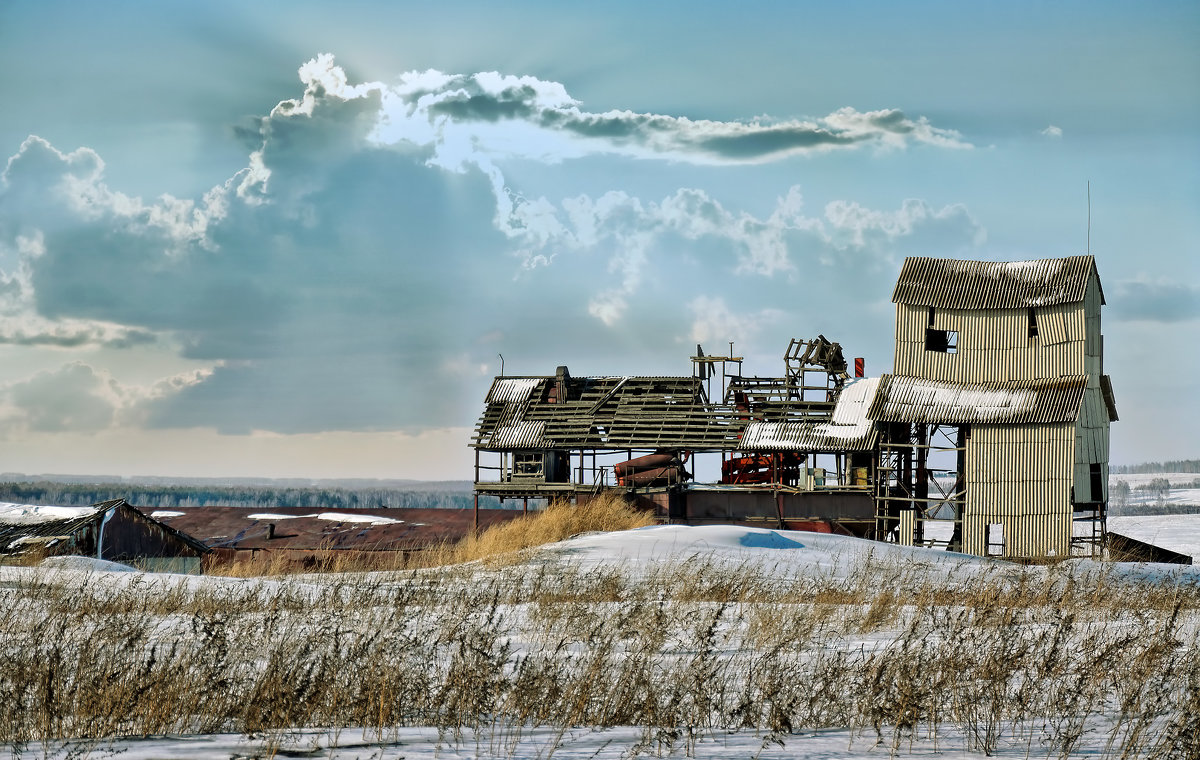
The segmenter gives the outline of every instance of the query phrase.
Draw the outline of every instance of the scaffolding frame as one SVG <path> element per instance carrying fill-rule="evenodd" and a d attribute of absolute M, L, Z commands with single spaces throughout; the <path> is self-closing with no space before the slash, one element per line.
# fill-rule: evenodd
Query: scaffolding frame
<path fill-rule="evenodd" d="M 883 424 L 875 462 L 876 539 L 910 545 L 934 546 L 937 540 L 925 538 L 925 523 L 930 520 L 946 521 L 945 517 L 934 516 L 949 510 L 954 527 L 946 549 L 962 551 L 963 517 L 966 500 L 965 457 L 969 425 L 894 422 Z M 941 459 L 953 452 L 954 467 L 934 466 L 930 458 Z"/>

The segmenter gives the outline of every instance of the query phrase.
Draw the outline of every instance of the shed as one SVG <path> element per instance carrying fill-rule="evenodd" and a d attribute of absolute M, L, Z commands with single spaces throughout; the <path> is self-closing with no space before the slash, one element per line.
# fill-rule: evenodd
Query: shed
<path fill-rule="evenodd" d="M 83 507 L 28 505 L 0 503 L 0 556 L 19 557 L 39 557 L 65 555 L 81 555 L 128 564 L 149 571 L 197 574 L 201 569 L 201 558 L 208 551 L 204 544 L 177 529 L 146 515 L 121 498 Z"/>

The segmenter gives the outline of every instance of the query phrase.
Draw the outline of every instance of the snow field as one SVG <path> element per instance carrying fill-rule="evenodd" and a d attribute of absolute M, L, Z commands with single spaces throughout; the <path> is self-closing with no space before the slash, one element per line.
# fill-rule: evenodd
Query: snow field
<path fill-rule="evenodd" d="M 18 754 L 61 756 L 118 751 L 125 757 L 222 757 L 275 754 L 281 747 L 333 757 L 624 757 L 637 755 L 856 757 L 937 753 L 939 757 L 1188 756 L 1200 725 L 1195 684 L 1200 677 L 1200 575 L 1196 571 L 1072 562 L 1052 567 L 1021 567 L 935 551 L 883 545 L 834 536 L 748 528 L 663 526 L 619 533 L 589 534 L 526 553 L 523 563 L 470 565 L 424 571 L 248 580 L 95 572 L 77 568 L 0 568 L 0 738 Z"/>

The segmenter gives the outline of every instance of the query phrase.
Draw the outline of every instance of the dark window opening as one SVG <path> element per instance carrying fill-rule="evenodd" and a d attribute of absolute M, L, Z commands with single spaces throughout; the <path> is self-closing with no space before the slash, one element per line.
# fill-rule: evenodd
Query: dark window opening
<path fill-rule="evenodd" d="M 934 351 L 953 354 L 957 352 L 957 331 L 938 330 L 930 328 L 926 328 L 925 349 L 928 351 Z"/>
<path fill-rule="evenodd" d="M 935 322 L 935 307 L 928 307 L 928 327 L 933 327 Z"/>
<path fill-rule="evenodd" d="M 1036 317 L 1036 310 L 1033 308 L 1028 308 L 1028 337 L 1038 337 L 1038 327 Z"/>
<path fill-rule="evenodd" d="M 1099 463 L 1090 463 L 1090 470 L 1091 496 L 1091 502 L 1099 502 L 1103 501 L 1103 490 L 1102 465 Z"/>

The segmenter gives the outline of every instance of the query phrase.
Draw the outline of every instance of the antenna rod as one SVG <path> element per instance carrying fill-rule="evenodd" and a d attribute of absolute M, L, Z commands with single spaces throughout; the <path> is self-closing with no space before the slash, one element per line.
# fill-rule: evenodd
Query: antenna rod
<path fill-rule="evenodd" d="M 500 375 L 503 377 L 505 373 L 504 370 L 504 358 L 502 354 L 498 353 L 499 359 L 500 357 L 501 367 L 501 371 Z"/>

